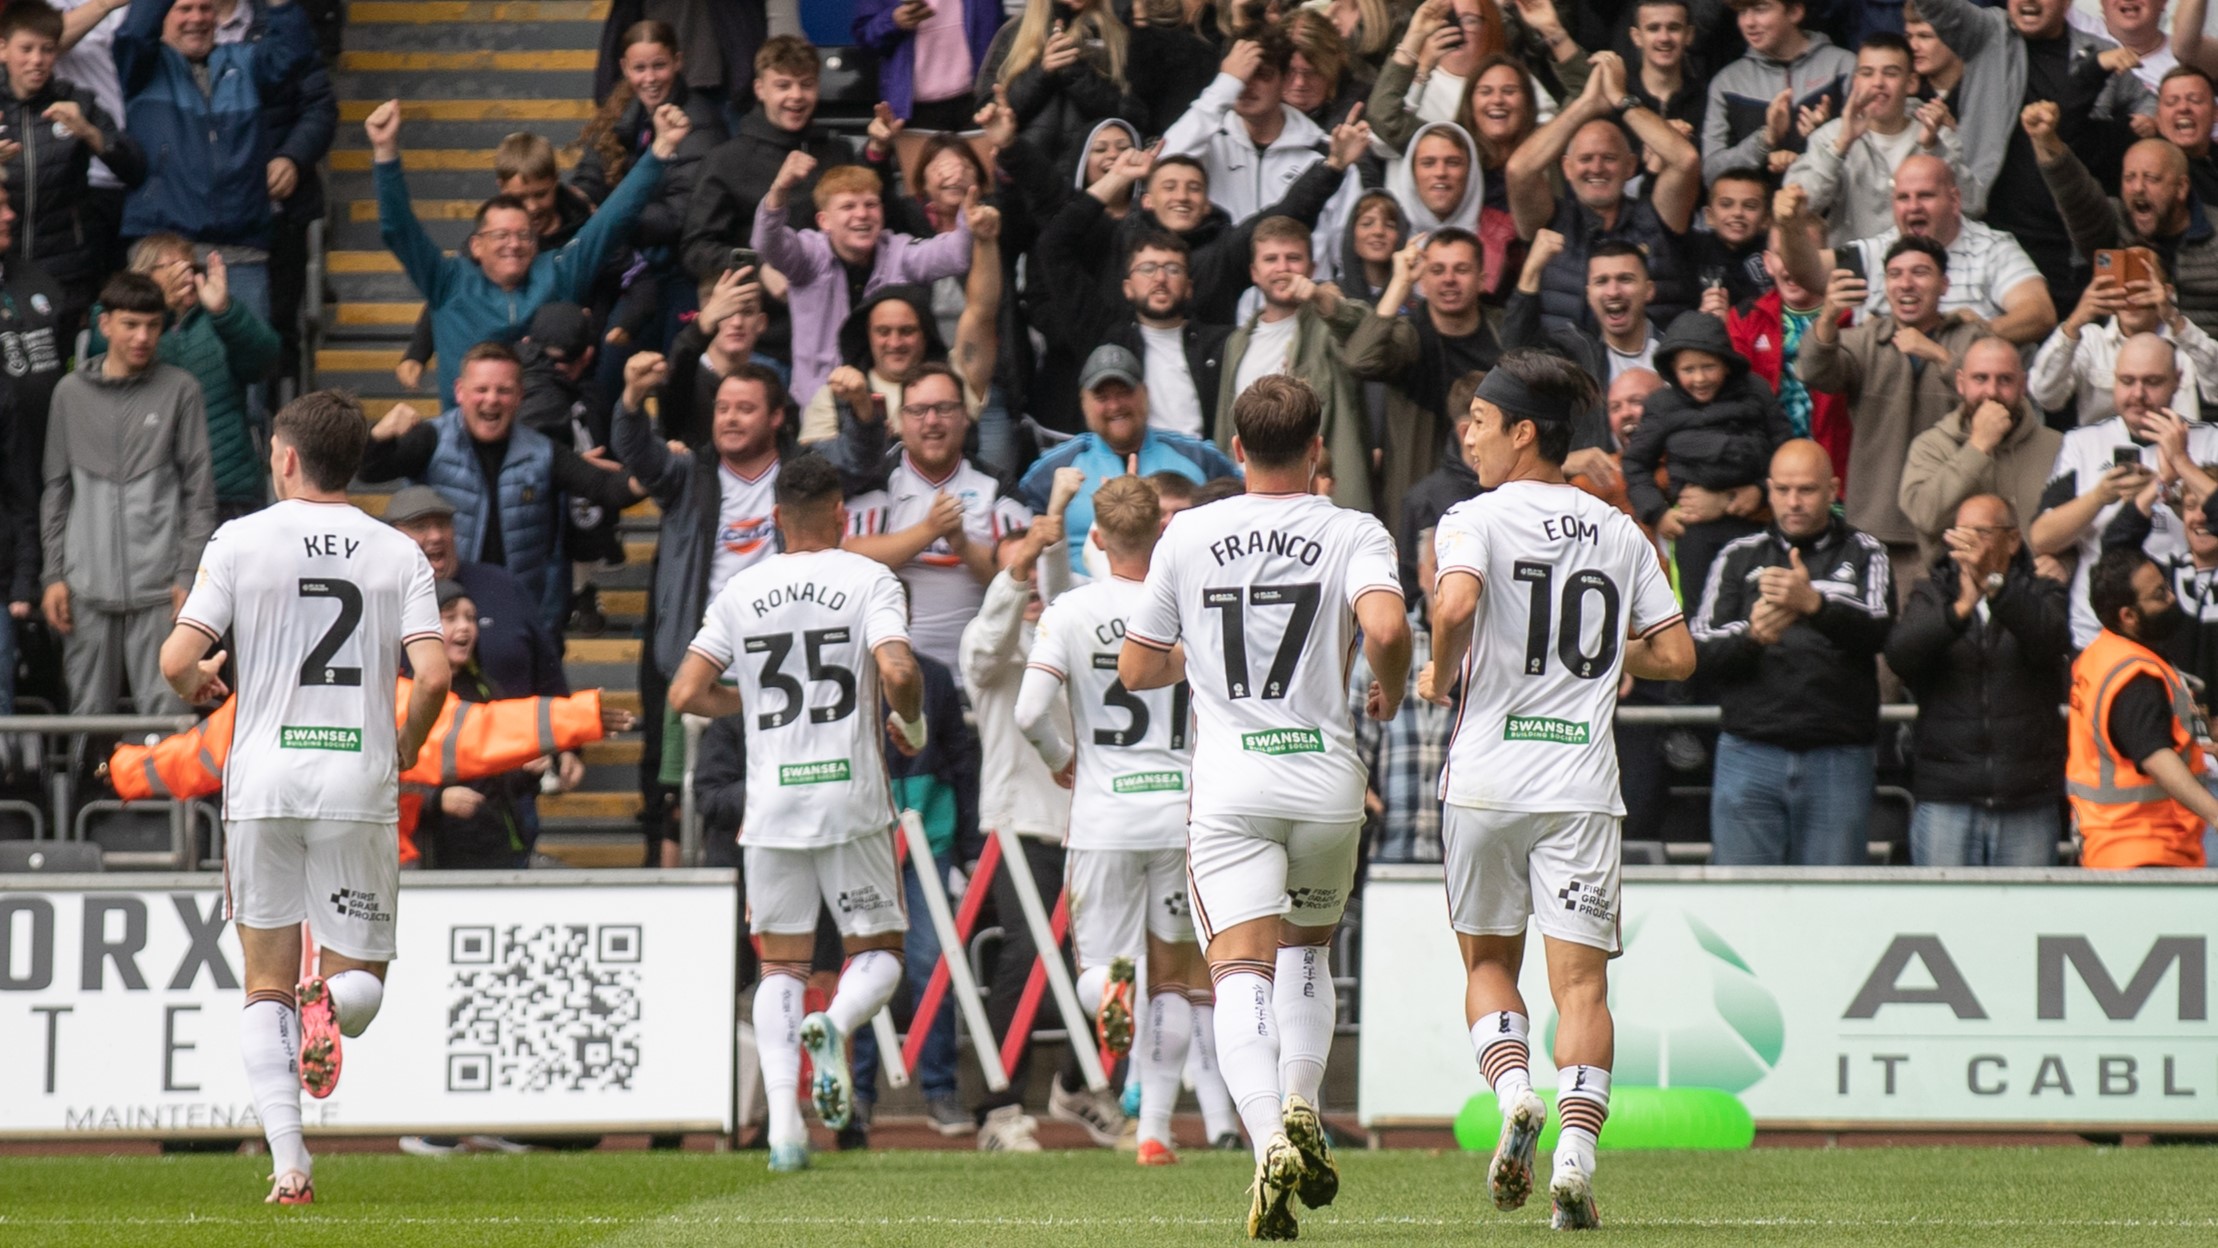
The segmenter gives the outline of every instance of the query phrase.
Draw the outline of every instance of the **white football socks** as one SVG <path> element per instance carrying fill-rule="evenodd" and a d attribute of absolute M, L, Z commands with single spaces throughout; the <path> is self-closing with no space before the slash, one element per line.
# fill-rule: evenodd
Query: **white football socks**
<path fill-rule="evenodd" d="M 867 950 L 850 959 L 839 979 L 836 993 L 825 1011 L 844 1036 L 851 1037 L 888 1003 L 900 982 L 903 963 L 899 955 L 887 950 Z"/>
<path fill-rule="evenodd" d="M 378 977 L 367 970 L 351 969 L 340 972 L 325 979 L 325 987 L 330 996 L 336 1021 L 342 1034 L 349 1038 L 358 1037 L 364 1033 L 381 1008 L 384 985 Z"/>
<path fill-rule="evenodd" d="M 1470 1037 L 1484 1077 L 1495 1092 L 1500 1111 L 1507 1116 L 1516 1098 L 1531 1089 L 1529 1042 L 1529 1021 L 1525 1015 L 1507 1010 L 1487 1013 L 1470 1026 Z"/>
<path fill-rule="evenodd" d="M 1329 950 L 1318 946 L 1281 947 L 1277 952 L 1273 1007 L 1279 1040 L 1279 1081 L 1285 1096 L 1300 1096 L 1314 1105 L 1318 1103 L 1337 1016 L 1335 991 L 1329 969 Z"/>
<path fill-rule="evenodd" d="M 756 988 L 753 1006 L 754 1032 L 767 1103 L 769 1139 L 773 1147 L 807 1142 L 806 1128 L 797 1099 L 800 1063 L 798 1029 L 804 1014 L 805 982 L 799 975 L 767 970 Z"/>
<path fill-rule="evenodd" d="M 1602 1067 L 1575 1065 L 1560 1069 L 1557 1109 L 1561 1132 L 1555 1155 L 1555 1167 L 1559 1173 L 1567 1163 L 1576 1164 L 1583 1173 L 1591 1176 L 1595 1168 L 1598 1136 L 1607 1118 L 1610 1087 L 1610 1072 Z"/>
<path fill-rule="evenodd" d="M 281 1175 L 291 1171 L 311 1172 L 311 1159 L 303 1141 L 298 1060 L 299 1029 L 296 1010 L 293 1005 L 270 999 L 250 1001 L 242 1013 L 240 1047 L 248 1086 L 270 1148 L 274 1174 Z"/>
<path fill-rule="evenodd" d="M 1212 1143 L 1238 1127 L 1237 1115 L 1216 1056 L 1214 996 L 1206 988 L 1190 992 L 1193 1023 L 1185 1077 L 1193 1088 L 1204 1118 L 1206 1132 Z"/>
<path fill-rule="evenodd" d="M 1218 1007 L 1215 1020 L 1217 1054 L 1224 1078 L 1259 1163 L 1271 1138 L 1281 1130 L 1282 1108 L 1279 1053 L 1280 1041 L 1274 1017 L 1271 966 L 1265 962 L 1225 962 L 1213 968 Z"/>
<path fill-rule="evenodd" d="M 1182 988 L 1171 987 L 1152 995 L 1143 1019 L 1147 1034 L 1134 1040 L 1142 1088 L 1138 1138 L 1168 1145 L 1172 1142 L 1170 1124 L 1180 1092 L 1180 1081 L 1195 1028 L 1194 1010 Z"/>

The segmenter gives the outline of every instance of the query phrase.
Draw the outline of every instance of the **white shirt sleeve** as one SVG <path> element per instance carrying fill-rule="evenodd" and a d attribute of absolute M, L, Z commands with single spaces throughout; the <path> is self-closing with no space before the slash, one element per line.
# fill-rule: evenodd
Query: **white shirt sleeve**
<path fill-rule="evenodd" d="M 865 648 L 871 650 L 893 641 L 908 642 L 909 638 L 905 598 L 899 580 L 890 570 L 880 565 L 873 565 L 874 574 L 866 585 L 863 624 Z"/>
<path fill-rule="evenodd" d="M 2005 297 L 2024 282 L 2043 282 L 2039 269 L 2017 241 L 2008 235 L 1998 232 L 1986 256 L 1986 302 L 1992 305 L 1998 316 L 2003 306 Z"/>
<path fill-rule="evenodd" d="M 401 643 L 404 648 L 414 641 L 426 639 L 441 640 L 443 635 L 436 593 L 436 579 L 426 557 L 418 551 L 404 589 L 401 616 Z"/>
<path fill-rule="evenodd" d="M 1436 564 L 1435 578 L 1452 571 L 1468 573 L 1484 582 L 1486 542 L 1480 528 L 1480 517 L 1469 509 L 1460 507 L 1445 514 L 1436 524 L 1434 540 Z"/>
<path fill-rule="evenodd" d="M 1352 608 L 1361 597 L 1376 590 L 1390 591 L 1398 595 L 1402 592 L 1397 554 L 1392 540 L 1381 522 L 1365 514 L 1358 527 L 1357 540 L 1348 564 L 1345 592 L 1348 605 Z"/>
<path fill-rule="evenodd" d="M 1167 533 L 1157 547 L 1138 603 L 1126 620 L 1126 637 L 1159 650 L 1168 650 L 1180 640 L 1182 633 L 1177 598 L 1176 550 Z"/>
<path fill-rule="evenodd" d="M 1628 519 L 1623 523 L 1626 529 L 1633 530 L 1625 539 L 1627 547 L 1633 552 L 1635 568 L 1631 588 L 1631 630 L 1634 637 L 1645 638 L 1683 618 L 1683 612 L 1653 548 Z"/>
<path fill-rule="evenodd" d="M 721 595 L 705 612 L 702 626 L 687 648 L 715 665 L 719 673 L 729 670 L 738 657 L 738 639 L 734 636 L 728 620 L 728 612 L 722 609 L 724 603 L 730 600 L 730 595 Z"/>
<path fill-rule="evenodd" d="M 1065 685 L 1061 671 L 1043 666 L 1035 659 L 1025 671 L 1014 710 L 1014 718 L 1017 726 L 1051 771 L 1059 771 L 1070 762 L 1073 751 L 1072 744 L 1064 738 L 1053 704 L 1064 695 Z"/>
<path fill-rule="evenodd" d="M 224 541 L 225 531 L 219 528 L 204 547 L 194 584 L 178 617 L 178 622 L 190 625 L 216 639 L 220 638 L 233 622 L 235 603 L 231 553 L 237 548 L 237 543 Z M 433 631 L 437 631 L 436 609 L 433 610 Z"/>

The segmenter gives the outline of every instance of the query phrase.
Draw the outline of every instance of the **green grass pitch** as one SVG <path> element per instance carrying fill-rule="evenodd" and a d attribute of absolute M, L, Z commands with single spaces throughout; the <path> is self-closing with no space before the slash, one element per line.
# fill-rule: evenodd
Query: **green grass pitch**
<path fill-rule="evenodd" d="M 806 1175 L 769 1176 L 761 1153 L 601 1153 L 429 1158 L 341 1153 L 318 1161 L 318 1204 L 297 1210 L 261 1206 L 266 1158 L 233 1156 L 0 1158 L 0 1244 L 94 1246 L 338 1244 L 377 1248 L 462 1244 L 466 1248 L 560 1248 L 571 1245 L 959 1245 L 963 1247 L 1238 1245 L 1249 1166 L 1243 1155 L 1192 1153 L 1176 1168 L 1140 1171 L 1127 1155 L 1083 1151 L 989 1157 L 948 1151 L 823 1155 Z M 2218 1244 L 2218 1152 L 2200 1148 L 1931 1148 L 1603 1154 L 1597 1189 L 1605 1227 L 1591 1242 L 1637 1245 L 2079 1246 Z M 1496 1213 L 1485 1201 L 1483 1156 L 1393 1151 L 1342 1153 L 1343 1191 L 1335 1206 L 1303 1215 L 1301 1242 L 1320 1246 L 1547 1242 L 1545 1199 L 1515 1214 Z"/>

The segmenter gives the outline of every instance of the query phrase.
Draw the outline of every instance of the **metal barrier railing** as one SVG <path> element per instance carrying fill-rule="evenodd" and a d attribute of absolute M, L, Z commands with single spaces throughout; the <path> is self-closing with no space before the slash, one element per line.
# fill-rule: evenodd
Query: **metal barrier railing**
<path fill-rule="evenodd" d="M 29 734 L 43 737 L 152 734 L 166 735 L 187 730 L 198 722 L 195 716 L 83 715 L 0 715 L 0 734 Z M 74 768 L 66 761 L 51 768 L 48 817 L 43 823 L 33 820 L 34 839 L 81 840 L 86 821 L 74 808 Z M 192 803 L 167 802 L 171 841 L 169 853 L 135 853 L 117 864 L 185 870 L 197 865 L 192 860 Z M 88 803 L 88 811 L 107 808 L 109 803 Z M 74 750 L 61 753 L 64 760 L 72 758 Z"/>

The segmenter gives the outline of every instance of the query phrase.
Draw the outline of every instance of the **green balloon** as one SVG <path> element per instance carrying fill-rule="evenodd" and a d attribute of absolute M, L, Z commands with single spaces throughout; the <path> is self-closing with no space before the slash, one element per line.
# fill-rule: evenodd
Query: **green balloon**
<path fill-rule="evenodd" d="M 1750 1148 L 1756 1131 L 1751 1114 L 1734 1094 L 1714 1088 L 1619 1086 L 1612 1089 L 1608 1117 L 1598 1143 L 1606 1149 L 1737 1150 Z M 1495 1095 L 1489 1091 L 1472 1095 L 1454 1121 L 1454 1133 L 1461 1149 L 1491 1153 L 1498 1143 L 1501 1119 Z M 1559 1134 L 1554 1091 L 1538 1091 L 1551 1110 L 1539 1144 L 1541 1151 L 1553 1151 Z"/>

